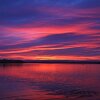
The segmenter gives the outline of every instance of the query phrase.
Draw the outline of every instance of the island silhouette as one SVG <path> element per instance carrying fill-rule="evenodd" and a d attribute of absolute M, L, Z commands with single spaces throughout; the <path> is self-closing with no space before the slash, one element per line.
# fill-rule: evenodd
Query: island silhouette
<path fill-rule="evenodd" d="M 0 63 L 70 63 L 79 64 L 77 63 L 82 64 L 100 64 L 100 60 L 20 60 L 6 59 L 0 59 Z"/>

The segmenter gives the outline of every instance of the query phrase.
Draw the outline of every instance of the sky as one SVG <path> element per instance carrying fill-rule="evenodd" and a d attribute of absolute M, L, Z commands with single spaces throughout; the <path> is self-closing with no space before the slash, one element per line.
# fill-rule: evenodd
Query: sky
<path fill-rule="evenodd" d="M 87 60 L 100 60 L 100 0 L 0 0 L 0 59 L 6 58 L 9 59 L 16 59 L 35 60 Z"/>

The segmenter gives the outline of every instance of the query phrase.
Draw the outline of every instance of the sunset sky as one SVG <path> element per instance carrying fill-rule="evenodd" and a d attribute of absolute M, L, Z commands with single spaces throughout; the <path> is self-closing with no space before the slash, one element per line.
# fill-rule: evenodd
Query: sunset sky
<path fill-rule="evenodd" d="M 52 60 L 50 59 L 69 60 L 100 60 L 100 0 L 0 0 L 0 59 L 4 58 L 15 59 L 23 59 L 34 60 L 39 59 L 39 60 L 43 59 Z"/>

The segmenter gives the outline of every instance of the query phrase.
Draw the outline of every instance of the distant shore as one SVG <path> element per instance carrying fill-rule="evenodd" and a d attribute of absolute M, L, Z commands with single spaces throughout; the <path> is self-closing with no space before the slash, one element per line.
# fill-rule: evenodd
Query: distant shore
<path fill-rule="evenodd" d="M 100 61 L 85 61 L 73 60 L 35 60 L 31 61 L 27 61 L 27 62 L 32 63 L 66 63 L 79 64 L 100 64 Z"/>
<path fill-rule="evenodd" d="M 66 63 L 79 64 L 100 64 L 100 61 L 96 60 L 83 60 L 85 61 L 77 60 L 12 60 L 2 59 L 1 61 L 0 59 L 0 63 Z"/>
<path fill-rule="evenodd" d="M 2 59 L 1 58 L 0 63 L 24 63 L 24 61 L 22 60 L 12 60 L 6 59 Z"/>

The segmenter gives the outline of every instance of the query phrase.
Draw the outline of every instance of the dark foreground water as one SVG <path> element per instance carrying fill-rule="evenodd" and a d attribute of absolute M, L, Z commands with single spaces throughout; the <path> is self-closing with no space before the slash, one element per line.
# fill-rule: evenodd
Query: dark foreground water
<path fill-rule="evenodd" d="M 0 65 L 0 100 L 100 100 L 100 65 L 96 64 L 21 64 L 16 64 L 8 65 L 2 64 L 4 65 Z"/>

